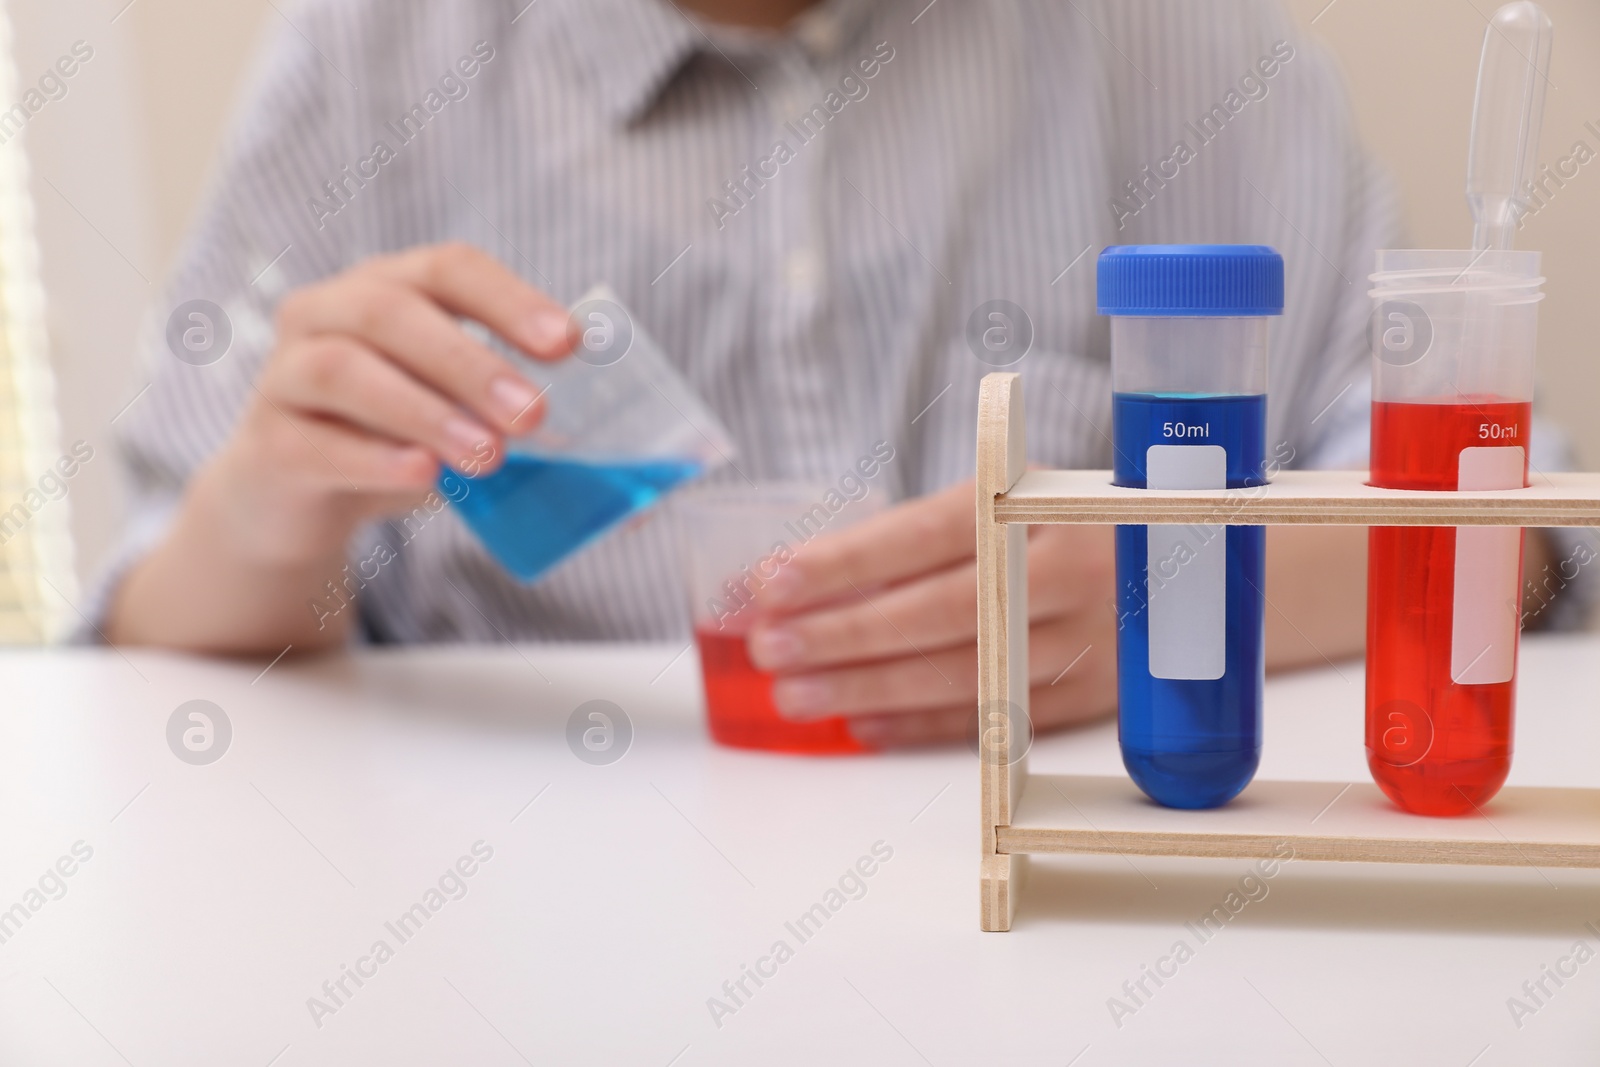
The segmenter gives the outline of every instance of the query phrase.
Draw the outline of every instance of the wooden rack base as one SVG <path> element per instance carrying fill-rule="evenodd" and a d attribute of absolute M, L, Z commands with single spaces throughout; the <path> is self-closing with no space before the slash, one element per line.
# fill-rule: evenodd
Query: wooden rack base
<path fill-rule="evenodd" d="M 1530 489 L 1475 493 L 1404 492 L 1367 487 L 1364 472 L 1283 472 L 1269 486 L 1236 490 L 1139 491 L 1112 486 L 1106 471 L 1026 471 L 1021 376 L 994 372 L 981 385 L 977 451 L 979 689 L 981 806 L 980 919 L 984 931 L 1010 929 L 1030 853 L 1256 858 L 1282 857 L 1285 844 L 1299 860 L 1600 868 L 1600 789 L 1506 788 L 1477 818 L 1433 819 L 1401 813 L 1371 784 L 1256 781 L 1232 804 L 1214 811 L 1180 812 L 1153 804 L 1127 779 L 1028 775 L 1024 745 L 1013 756 L 1013 740 L 1024 736 L 1028 702 L 1026 526 L 1032 523 L 1150 523 L 1600 527 L 1600 474 L 1541 475 Z"/>
<path fill-rule="evenodd" d="M 1371 783 L 1260 781 L 1229 805 L 1214 811 L 1178 811 L 1157 806 L 1126 777 L 1034 775 L 1030 775 L 1011 824 L 996 829 L 996 848 L 1002 854 L 1065 853 L 1255 859 L 1285 856 L 1285 845 L 1295 860 L 1585 868 L 1600 867 L 1600 789 L 1505 788 L 1494 800 L 1492 816 L 1437 819 L 1402 813 Z"/>

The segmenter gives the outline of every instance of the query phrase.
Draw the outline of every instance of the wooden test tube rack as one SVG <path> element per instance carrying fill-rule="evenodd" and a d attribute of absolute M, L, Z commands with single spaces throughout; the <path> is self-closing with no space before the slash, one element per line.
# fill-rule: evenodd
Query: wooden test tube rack
<path fill-rule="evenodd" d="M 1156 806 L 1126 777 L 1028 775 L 1026 751 L 1012 758 L 1013 720 L 1028 708 L 1026 526 L 1033 523 L 1270 525 L 1274 524 L 1577 527 L 1600 527 L 1600 474 L 1543 475 L 1534 487 L 1510 491 L 1445 493 L 1376 489 L 1365 484 L 1365 472 L 1282 472 L 1267 486 L 1230 490 L 1136 490 L 1114 486 L 1107 471 L 1026 471 L 1021 375 L 992 372 L 982 381 L 977 437 L 977 501 L 981 847 L 981 927 L 990 932 L 1010 929 L 1031 853 L 1102 854 L 1267 859 L 1286 842 L 1300 860 L 1600 868 L 1600 789 L 1505 788 L 1478 818 L 1440 819 L 1409 815 L 1396 809 L 1373 784 L 1256 781 L 1233 803 L 1212 811 L 1179 811 Z"/>

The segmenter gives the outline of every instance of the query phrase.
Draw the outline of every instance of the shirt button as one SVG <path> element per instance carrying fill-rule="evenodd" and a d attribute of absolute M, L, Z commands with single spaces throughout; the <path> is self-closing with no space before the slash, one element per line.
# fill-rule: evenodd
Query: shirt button
<path fill-rule="evenodd" d="M 799 248 L 792 251 L 787 255 L 784 266 L 785 283 L 791 290 L 802 293 L 811 293 L 818 287 L 821 280 L 821 265 L 819 257 L 812 248 Z"/>

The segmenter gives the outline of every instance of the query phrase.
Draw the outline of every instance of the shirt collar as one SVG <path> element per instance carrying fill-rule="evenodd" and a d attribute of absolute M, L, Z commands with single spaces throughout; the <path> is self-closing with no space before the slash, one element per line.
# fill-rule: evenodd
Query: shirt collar
<path fill-rule="evenodd" d="M 790 29 L 780 34 L 759 34 L 706 24 L 675 7 L 669 0 L 569 0 L 561 8 L 570 38 L 605 113 L 617 124 L 630 123 L 643 115 L 693 56 L 704 52 L 717 53 L 741 66 L 792 41 L 816 62 L 830 58 L 860 30 L 873 0 L 824 0 L 801 15 Z"/>
<path fill-rule="evenodd" d="M 619 124 L 630 122 L 642 114 L 705 40 L 693 22 L 666 0 L 568 0 L 559 8 L 569 42 L 586 73 L 590 91 L 595 94 L 607 116 Z"/>

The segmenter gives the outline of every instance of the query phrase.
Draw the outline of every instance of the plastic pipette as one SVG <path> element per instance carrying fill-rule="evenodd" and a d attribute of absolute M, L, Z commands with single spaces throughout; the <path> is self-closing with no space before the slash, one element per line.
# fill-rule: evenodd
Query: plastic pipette
<path fill-rule="evenodd" d="M 1470 145 L 1466 191 L 1474 223 L 1473 250 L 1510 249 L 1517 219 L 1527 204 L 1525 183 L 1532 179 L 1545 101 L 1553 32 L 1551 20 L 1541 7 L 1529 0 L 1521 0 L 1499 7 L 1486 30 L 1479 68 Z"/>

